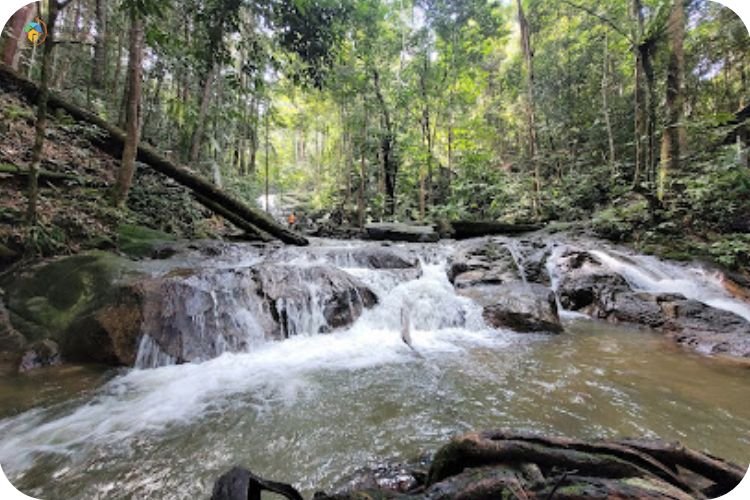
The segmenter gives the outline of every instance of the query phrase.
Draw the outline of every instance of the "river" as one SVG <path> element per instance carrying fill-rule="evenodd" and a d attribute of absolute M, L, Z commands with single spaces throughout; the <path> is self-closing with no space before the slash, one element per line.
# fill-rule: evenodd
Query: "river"
<path fill-rule="evenodd" d="M 361 279 L 379 296 L 379 303 L 348 328 L 324 335 L 298 335 L 284 341 L 266 343 L 247 353 L 227 353 L 206 362 L 117 371 L 88 367 L 60 367 L 25 376 L 0 378 L 0 463 L 17 488 L 38 498 L 206 498 L 216 477 L 236 463 L 258 474 L 295 485 L 308 497 L 317 489 L 332 490 L 342 486 L 358 469 L 391 460 L 411 461 L 438 448 L 455 434 L 475 429 L 506 428 L 560 434 L 579 438 L 645 436 L 675 440 L 744 465 L 750 463 L 750 390 L 747 369 L 680 350 L 656 333 L 566 315 L 564 335 L 518 334 L 486 327 L 479 306 L 456 293 L 446 276 L 446 252 L 440 247 L 421 246 L 422 272 L 419 277 L 360 267 L 345 259 L 329 261 Z M 412 319 L 412 350 L 401 341 L 399 312 L 406 303 Z M 710 294 L 704 282 L 687 277 L 695 294 Z M 301 267 L 316 259 L 303 253 L 287 263 Z M 666 287 L 668 279 L 655 280 Z"/>

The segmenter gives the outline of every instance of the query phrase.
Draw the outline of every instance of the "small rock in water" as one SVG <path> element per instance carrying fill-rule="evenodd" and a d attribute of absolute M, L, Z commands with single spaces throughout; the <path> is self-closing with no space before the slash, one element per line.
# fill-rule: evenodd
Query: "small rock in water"
<path fill-rule="evenodd" d="M 50 339 L 45 339 L 32 344 L 22 357 L 18 372 L 23 373 L 39 368 L 58 365 L 61 363 L 61 359 L 58 344 Z"/>

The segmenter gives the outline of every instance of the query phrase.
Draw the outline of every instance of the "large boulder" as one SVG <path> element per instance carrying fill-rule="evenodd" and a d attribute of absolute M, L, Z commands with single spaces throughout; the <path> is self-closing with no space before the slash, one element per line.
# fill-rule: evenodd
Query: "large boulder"
<path fill-rule="evenodd" d="M 377 301 L 376 295 L 355 277 L 331 266 L 287 266 L 279 263 L 237 268 L 216 265 L 209 268 L 165 268 L 155 275 L 138 270 L 151 267 L 105 253 L 99 252 L 58 259 L 7 278 L 7 312 L 0 304 L 0 365 L 18 367 L 22 360 L 24 369 L 31 369 L 63 360 L 145 367 L 210 359 L 228 351 L 247 351 L 259 344 L 299 334 L 317 334 L 348 326 Z"/>
<path fill-rule="evenodd" d="M 323 266 L 304 267 L 263 264 L 255 268 L 256 277 L 262 296 L 268 301 L 270 310 L 279 325 L 281 337 L 287 337 L 299 334 L 310 334 L 325 333 L 334 329 L 347 326 L 359 317 L 364 309 L 371 307 L 377 303 L 377 296 L 358 279 L 336 268 Z"/>
<path fill-rule="evenodd" d="M 560 302 L 565 309 L 584 313 L 592 317 L 615 323 L 623 322 L 658 328 L 664 324 L 663 314 L 654 295 L 646 293 L 639 293 L 632 290 L 625 279 L 617 274 L 602 271 L 589 274 L 575 273 L 564 277 L 557 288 Z"/>
<path fill-rule="evenodd" d="M 547 244 L 538 240 L 514 240 L 506 238 L 485 238 L 460 243 L 457 251 L 450 257 L 448 275 L 450 281 L 458 288 L 480 285 L 497 285 L 520 281 L 549 285 L 550 280 L 546 267 L 546 261 L 550 251 Z"/>
<path fill-rule="evenodd" d="M 484 239 L 461 244 L 459 249 L 449 260 L 448 279 L 458 289 L 482 285 L 499 285 L 507 283 L 521 281 L 521 276 L 517 265 L 511 252 L 505 244 L 496 241 Z"/>
<path fill-rule="evenodd" d="M 5 278 L 3 284 L 7 290 L 6 305 L 12 325 L 26 340 L 31 346 L 24 354 L 24 370 L 56 362 L 61 359 L 102 362 L 113 364 L 123 364 L 107 334 L 95 320 L 101 309 L 116 301 L 123 291 L 117 284 L 122 277 L 133 272 L 130 261 L 105 252 L 91 252 L 40 264 Z M 130 340 L 129 350 L 134 353 L 137 345 L 137 332 Z"/>
<path fill-rule="evenodd" d="M 573 250 L 564 254 L 560 265 L 562 277 L 558 285 L 557 292 L 561 304 L 565 309 L 584 313 L 592 317 L 614 323 L 629 323 L 662 331 L 678 343 L 703 354 L 716 354 L 750 359 L 750 323 L 736 314 L 685 297 L 679 294 L 649 293 L 633 290 L 625 278 L 603 265 L 590 253 L 580 250 Z"/>
<path fill-rule="evenodd" d="M 663 314 L 664 322 L 662 329 L 673 339 L 678 343 L 703 354 L 708 354 L 728 356 L 750 359 L 750 323 L 742 317 L 729 311 L 714 308 L 697 301 L 687 299 L 679 295 L 667 294 L 657 295 L 656 300 Z"/>
<path fill-rule="evenodd" d="M 549 289 L 539 284 L 515 284 L 491 286 L 479 286 L 459 290 L 460 294 L 470 298 L 483 307 L 483 317 L 488 324 L 495 328 L 507 328 L 519 332 L 539 332 L 558 333 L 563 330 L 558 314 L 554 293 Z"/>
<path fill-rule="evenodd" d="M 0 374 L 11 373 L 15 372 L 18 368 L 27 340 L 11 323 L 10 316 L 4 304 L 4 296 L 2 290 L 0 290 Z"/>

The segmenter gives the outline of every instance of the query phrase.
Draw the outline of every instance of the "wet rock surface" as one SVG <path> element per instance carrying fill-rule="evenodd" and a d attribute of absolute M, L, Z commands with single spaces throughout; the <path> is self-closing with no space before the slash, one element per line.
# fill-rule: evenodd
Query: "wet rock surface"
<path fill-rule="evenodd" d="M 731 312 L 716 309 L 694 300 L 689 300 L 679 296 L 670 295 L 656 296 L 665 320 L 662 329 L 678 343 L 704 354 L 726 355 L 745 358 L 750 357 L 750 324 L 743 318 Z"/>
<path fill-rule="evenodd" d="M 729 492 L 742 480 L 745 471 L 739 466 L 683 446 L 658 440 L 632 439 L 587 441 L 508 431 L 471 432 L 457 437 L 437 451 L 426 476 L 413 467 L 391 467 L 373 471 L 365 480 L 355 480 L 343 491 L 331 494 L 317 492 L 313 498 L 320 500 L 410 498 L 426 500 L 520 498 L 536 499 L 619 498 L 650 498 L 695 499 L 713 498 Z M 213 500 L 244 500 L 253 496 L 216 495 L 226 484 L 228 477 L 237 477 L 237 467 L 216 481 Z M 299 498 L 285 489 L 282 495 L 288 498 Z"/>
<path fill-rule="evenodd" d="M 61 362 L 59 347 L 54 341 L 47 339 L 36 342 L 30 345 L 22 356 L 18 370 L 21 373 L 44 367 L 59 365 Z"/>
<path fill-rule="evenodd" d="M 563 330 L 558 314 L 554 293 L 549 288 L 536 284 L 515 283 L 503 285 L 485 286 L 479 286 L 459 290 L 460 294 L 472 299 L 483 307 L 483 317 L 488 324 L 495 328 L 508 328 L 517 332 L 543 332 L 558 333 Z"/>
<path fill-rule="evenodd" d="M 522 238 L 488 237 L 446 245 L 382 243 L 319 245 L 303 250 L 276 245 L 243 245 L 214 241 L 164 242 L 149 259 L 132 260 L 105 252 L 92 252 L 46 262 L 5 277 L 0 284 L 6 291 L 0 306 L 0 363 L 4 372 L 17 371 L 25 354 L 29 370 L 53 362 L 29 352 L 29 345 L 48 339 L 60 347 L 58 359 L 142 367 L 206 360 L 227 352 L 249 351 L 262 343 L 301 334 L 327 333 L 351 325 L 368 308 L 387 296 L 396 284 L 422 277 L 423 263 L 447 262 L 445 271 L 455 293 L 470 299 L 482 308 L 484 321 L 489 327 L 525 332 L 562 332 L 559 308 L 608 322 L 632 324 L 660 331 L 676 342 L 698 352 L 750 359 L 750 322 L 739 314 L 716 307 L 743 292 L 736 283 L 729 293 L 721 284 L 717 300 L 703 300 L 695 290 L 686 295 L 662 290 L 662 280 L 674 289 L 693 286 L 681 269 L 643 268 L 642 256 L 600 250 L 594 242 L 571 242 L 534 234 Z M 446 327 L 419 315 L 433 305 L 418 304 L 419 296 L 405 298 L 416 327 Z M 450 325 L 463 324 L 465 312 L 456 301 L 444 315 Z M 381 272 L 375 291 L 362 284 L 358 272 Z M 651 288 L 635 285 L 633 280 L 643 279 Z"/>
<path fill-rule="evenodd" d="M 211 359 L 225 352 L 247 351 L 267 341 L 283 339 L 298 334 L 326 333 L 350 325 L 367 309 L 377 303 L 377 296 L 357 278 L 331 265 L 287 265 L 277 260 L 258 263 L 263 252 L 250 246 L 197 243 L 171 245 L 165 255 L 180 255 L 172 262 L 169 257 L 138 263 L 103 252 L 79 255 L 45 263 L 7 279 L 9 308 L 0 307 L 0 351 L 4 365 L 21 366 L 24 371 L 56 363 L 62 360 L 146 367 Z M 415 270 L 416 261 L 397 251 L 383 248 L 356 252 L 351 257 L 368 267 Z M 48 341 L 60 347 L 53 357 L 27 345 L 44 346 Z M 209 253 L 217 258 L 214 266 L 192 267 Z M 265 253 L 272 254 L 277 247 L 269 246 Z M 224 263 L 239 262 L 238 268 Z"/>
<path fill-rule="evenodd" d="M 744 358 L 750 356 L 750 323 L 744 318 L 730 311 L 719 309 L 677 293 L 651 293 L 637 290 L 620 274 L 604 265 L 594 254 L 581 250 L 564 252 L 561 267 L 564 273 L 557 290 L 561 305 L 568 310 L 582 312 L 592 317 L 615 323 L 630 323 L 662 331 L 678 343 L 703 354 L 718 354 Z"/>
<path fill-rule="evenodd" d="M 318 266 L 301 268 L 285 266 L 261 265 L 254 269 L 257 282 L 262 296 L 269 301 L 270 310 L 280 325 L 282 337 L 287 337 L 302 333 L 325 333 L 348 325 L 358 318 L 364 309 L 371 307 L 377 303 L 377 298 L 374 293 L 356 278 L 336 268 Z"/>

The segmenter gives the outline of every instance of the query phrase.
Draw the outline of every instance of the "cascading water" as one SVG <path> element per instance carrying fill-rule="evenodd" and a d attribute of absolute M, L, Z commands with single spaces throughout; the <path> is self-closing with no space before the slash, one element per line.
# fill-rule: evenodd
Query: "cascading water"
<path fill-rule="evenodd" d="M 528 282 L 526 274 L 526 270 L 523 264 L 523 257 L 520 252 L 518 247 L 516 241 L 512 240 L 505 245 L 512 257 L 518 271 L 519 275 L 521 279 L 524 284 L 528 284 Z"/>
<path fill-rule="evenodd" d="M 73 392 L 70 399 L 0 419 L 0 462 L 15 484 L 36 497 L 128 497 L 191 498 L 208 496 L 212 481 L 230 466 L 239 463 L 268 478 L 292 482 L 309 496 L 314 490 L 339 488 L 356 469 L 385 459 L 408 460 L 435 449 L 457 432 L 486 428 L 509 427 L 584 437 L 644 435 L 673 439 L 743 462 L 750 443 L 750 409 L 746 406 L 744 371 L 716 367 L 664 346 L 658 336 L 590 321 L 570 323 L 560 336 L 521 335 L 487 328 L 478 305 L 457 293 L 447 278 L 447 258 L 456 250 L 447 245 L 405 245 L 392 247 L 400 258 L 371 258 L 363 243 L 335 244 L 323 242 L 308 249 L 283 248 L 260 259 L 244 259 L 249 265 L 208 267 L 167 282 L 168 300 L 153 301 L 155 323 L 142 338 L 138 365 L 161 368 L 130 370 L 91 392 Z M 321 335 L 329 327 L 319 316 L 330 303 L 321 290 L 325 279 L 311 283 L 312 277 L 332 277 L 351 286 L 340 273 L 352 276 L 377 295 L 377 303 L 362 311 L 353 323 Z M 222 331 L 214 360 L 167 366 L 178 361 L 161 347 L 170 347 L 156 325 L 196 331 L 190 339 Z M 297 334 L 279 342 L 267 338 L 272 305 L 293 319 L 284 328 Z M 545 265 L 553 289 L 557 287 L 564 244 L 551 248 Z M 408 311 L 413 352 L 401 339 L 401 311 Z M 288 287 L 290 280 L 300 284 L 282 303 L 273 300 L 277 283 Z M 337 305 L 343 310 L 364 301 L 353 295 Z"/>
<path fill-rule="evenodd" d="M 595 257 L 612 270 L 623 276 L 634 289 L 652 293 L 672 293 L 679 294 L 718 309 L 729 311 L 750 322 L 750 304 L 732 298 L 724 288 L 718 273 L 709 273 L 705 269 L 697 267 L 683 266 L 663 261 L 653 257 L 641 255 L 625 255 L 616 251 L 607 251 L 599 249 L 590 251 Z"/>

